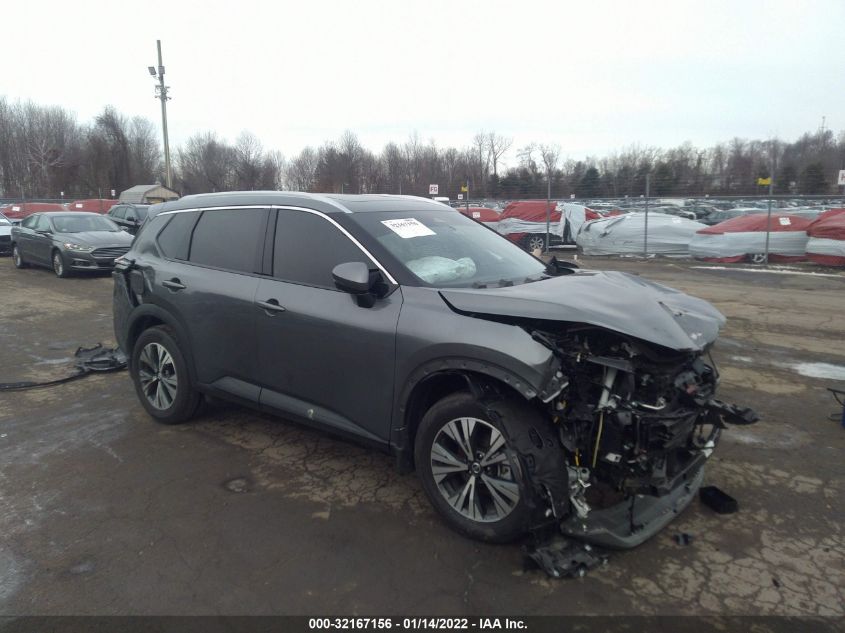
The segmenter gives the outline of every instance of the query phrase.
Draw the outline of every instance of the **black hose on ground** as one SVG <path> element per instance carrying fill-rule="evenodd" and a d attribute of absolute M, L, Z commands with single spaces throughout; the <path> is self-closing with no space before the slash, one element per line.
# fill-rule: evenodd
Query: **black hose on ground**
<path fill-rule="evenodd" d="M 74 373 L 61 378 L 44 381 L 28 381 L 4 383 L 0 383 L 0 391 L 17 391 L 52 386 L 69 382 L 97 372 L 110 372 L 124 370 L 127 366 L 127 360 L 120 348 L 104 348 L 99 343 L 93 347 L 87 348 L 79 347 L 74 354 Z"/>

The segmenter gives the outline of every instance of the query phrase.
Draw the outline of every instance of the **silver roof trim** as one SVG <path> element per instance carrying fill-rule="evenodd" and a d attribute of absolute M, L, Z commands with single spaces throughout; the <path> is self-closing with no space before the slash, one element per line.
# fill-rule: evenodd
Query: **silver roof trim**
<path fill-rule="evenodd" d="M 190 212 L 241 209 L 280 209 L 298 211 L 304 212 L 319 216 L 333 225 L 359 248 L 370 260 L 374 262 L 379 269 L 385 276 L 391 285 L 400 285 L 383 265 L 352 235 L 343 227 L 334 220 L 325 214 L 319 211 L 302 207 L 283 205 L 226 205 L 228 206 L 200 207 L 167 211 L 160 213 L 156 217 Z"/>

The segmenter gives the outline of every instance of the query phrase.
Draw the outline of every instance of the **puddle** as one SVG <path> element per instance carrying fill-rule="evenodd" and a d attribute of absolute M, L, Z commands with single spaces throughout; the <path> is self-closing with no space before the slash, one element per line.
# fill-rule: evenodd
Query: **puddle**
<path fill-rule="evenodd" d="M 781 365 L 791 369 L 803 376 L 841 381 L 845 381 L 845 366 L 822 363 L 813 363 L 806 362 L 802 363 L 793 363 Z"/>
<path fill-rule="evenodd" d="M 34 357 L 38 359 L 33 365 L 55 365 L 66 364 L 72 362 L 72 359 L 67 358 L 53 359 L 49 359 L 38 357 Z"/>
<path fill-rule="evenodd" d="M 751 357 L 743 356 L 731 356 L 731 359 L 737 361 L 746 363 L 750 363 L 754 361 Z"/>
<path fill-rule="evenodd" d="M 239 478 L 235 478 L 224 482 L 223 487 L 227 490 L 234 493 L 244 493 L 249 491 L 249 481 L 245 478 L 241 477 Z"/>

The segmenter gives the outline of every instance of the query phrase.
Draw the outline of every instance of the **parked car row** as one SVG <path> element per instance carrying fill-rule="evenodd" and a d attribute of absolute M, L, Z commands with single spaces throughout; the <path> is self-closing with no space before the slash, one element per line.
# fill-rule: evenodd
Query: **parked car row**
<path fill-rule="evenodd" d="M 82 199 L 66 203 L 46 202 L 23 202 L 0 205 L 0 211 L 14 224 L 18 224 L 25 218 L 35 213 L 58 211 L 81 211 L 102 214 L 107 214 L 113 206 L 118 204 L 118 200 L 106 199 Z"/>

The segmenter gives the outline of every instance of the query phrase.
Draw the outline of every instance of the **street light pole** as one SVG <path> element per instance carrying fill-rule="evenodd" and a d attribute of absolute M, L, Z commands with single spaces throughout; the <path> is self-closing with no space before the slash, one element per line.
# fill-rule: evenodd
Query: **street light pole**
<path fill-rule="evenodd" d="M 172 175 L 167 122 L 166 101 L 169 100 L 168 93 L 168 86 L 165 85 L 164 80 L 165 68 L 162 61 L 161 45 L 161 41 L 157 40 L 158 65 L 156 74 L 156 69 L 152 67 L 149 68 L 151 75 L 158 78 L 159 83 L 156 87 L 156 98 L 161 99 L 163 140 L 164 147 L 166 178 L 166 186 L 172 189 Z"/>

